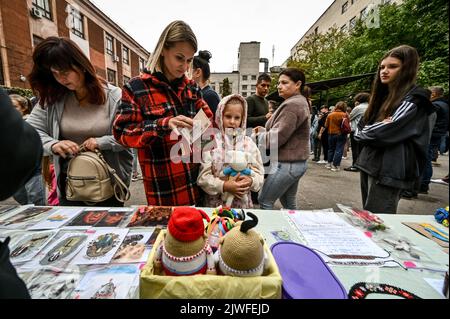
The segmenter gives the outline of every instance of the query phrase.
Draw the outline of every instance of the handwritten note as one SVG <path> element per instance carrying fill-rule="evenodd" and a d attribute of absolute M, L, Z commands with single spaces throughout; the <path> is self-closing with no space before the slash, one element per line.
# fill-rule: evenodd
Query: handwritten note
<path fill-rule="evenodd" d="M 293 222 L 303 236 L 306 241 L 308 246 L 325 256 L 332 259 L 359 259 L 366 260 L 381 258 L 386 258 L 390 255 L 374 243 L 364 233 L 350 225 L 334 213 L 316 212 L 297 212 L 294 214 L 290 214 L 289 217 Z"/>

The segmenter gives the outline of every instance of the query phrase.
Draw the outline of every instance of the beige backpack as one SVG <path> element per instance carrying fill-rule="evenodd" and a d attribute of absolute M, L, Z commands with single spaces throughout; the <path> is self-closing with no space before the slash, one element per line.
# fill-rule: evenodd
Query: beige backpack
<path fill-rule="evenodd" d="M 72 201 L 82 201 L 89 205 L 104 201 L 110 198 L 114 195 L 119 202 L 124 202 L 130 199 L 130 191 L 112 168 L 108 165 L 100 151 L 95 150 L 95 152 L 82 150 L 79 154 L 70 160 L 67 171 L 66 190 L 66 199 Z"/>

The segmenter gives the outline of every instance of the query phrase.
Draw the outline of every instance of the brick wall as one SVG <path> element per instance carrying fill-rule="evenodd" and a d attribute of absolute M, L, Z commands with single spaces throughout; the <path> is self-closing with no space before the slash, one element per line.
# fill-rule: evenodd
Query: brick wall
<path fill-rule="evenodd" d="M 56 2 L 55 0 L 56 6 L 57 18 L 58 32 L 59 36 L 64 37 L 70 37 L 69 33 L 70 31 L 67 25 L 66 26 L 66 22 L 68 15 L 66 11 L 67 2 L 63 0 L 57 0 Z"/>
<path fill-rule="evenodd" d="M 131 77 L 135 77 L 139 75 L 139 57 L 134 51 L 130 49 L 130 59 L 131 73 Z"/>
<path fill-rule="evenodd" d="M 116 54 L 119 58 L 119 61 L 115 63 L 117 63 L 117 86 L 122 87 L 123 85 L 123 64 L 122 66 L 123 60 L 122 62 L 123 50 L 122 43 L 118 40 L 116 38 L 116 50 L 117 50 Z"/>
<path fill-rule="evenodd" d="M 104 52 L 104 36 L 103 29 L 88 18 L 88 27 L 90 47 L 90 54 L 91 62 L 95 67 L 98 75 L 106 80 L 106 68 Z"/>
<path fill-rule="evenodd" d="M 29 88 L 28 82 L 22 82 L 19 78 L 21 74 L 26 76 L 31 72 L 32 66 L 32 62 L 31 58 L 32 54 L 32 40 L 30 34 L 29 15 L 26 1 L 18 1 L 0 0 L 0 4 L 3 24 L 3 28 L 9 67 L 9 71 L 11 82 L 11 86 Z M 24 12 L 27 14 L 18 14 L 18 12 Z"/>

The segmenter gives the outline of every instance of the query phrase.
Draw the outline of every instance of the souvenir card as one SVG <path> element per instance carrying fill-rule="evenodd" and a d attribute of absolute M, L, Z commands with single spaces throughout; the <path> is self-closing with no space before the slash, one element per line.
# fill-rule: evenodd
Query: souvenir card
<path fill-rule="evenodd" d="M 75 290 L 74 297 L 76 299 L 125 299 L 133 288 L 140 273 L 139 266 L 137 265 L 113 265 L 102 269 L 89 271 L 88 271 L 82 279 Z"/>
<path fill-rule="evenodd" d="M 47 216 L 52 207 L 36 207 L 32 206 L 34 207 L 29 207 L 24 210 L 17 213 L 1 221 L 0 222 L 0 227 L 4 228 L 13 229 L 25 229 L 35 224 Z"/>
<path fill-rule="evenodd" d="M 84 229 L 88 228 L 93 227 L 99 222 L 108 214 L 108 210 L 102 209 L 87 209 L 82 212 L 70 222 L 65 226 L 67 227 L 80 228 L 84 228 Z"/>
<path fill-rule="evenodd" d="M 162 229 L 158 227 L 156 228 L 155 228 L 151 236 L 147 242 L 146 245 L 151 246 L 153 246 L 159 234 Z"/>
<path fill-rule="evenodd" d="M 112 259 L 111 263 L 127 263 L 146 262 L 149 254 L 151 250 L 151 246 L 146 244 L 151 237 L 152 231 L 150 230 L 130 230 L 128 234 L 125 238 L 120 247 Z"/>
<path fill-rule="evenodd" d="M 277 242 L 291 242 L 294 240 L 292 240 L 290 235 L 287 231 L 283 230 L 278 230 L 280 231 L 272 231 L 270 232 Z"/>
<path fill-rule="evenodd" d="M 28 290 L 32 299 L 65 299 L 69 297 L 79 282 L 81 277 L 80 273 L 68 270 L 62 271 L 56 271 L 48 269 L 40 269 L 32 274 L 30 278 L 26 282 Z"/>
<path fill-rule="evenodd" d="M 62 208 L 51 214 L 40 222 L 28 228 L 28 230 L 54 229 L 59 228 L 63 226 L 80 213 L 84 208 Z"/>
<path fill-rule="evenodd" d="M 42 249 L 50 242 L 55 235 L 56 235 L 57 231 L 47 231 L 43 232 L 30 232 L 26 233 L 24 237 L 19 240 L 13 245 L 11 245 L 10 252 L 10 258 L 12 263 L 15 264 L 25 262 L 30 260 Z"/>
<path fill-rule="evenodd" d="M 159 225 L 162 226 L 167 226 L 168 222 L 173 210 L 173 207 L 159 206 L 142 206 L 144 207 L 139 207 L 132 217 L 130 222 L 127 227 L 154 227 Z"/>
<path fill-rule="evenodd" d="M 71 260 L 84 246 L 88 237 L 88 234 L 78 233 L 67 233 L 57 240 L 49 247 L 45 249 L 38 254 L 41 258 L 38 263 L 42 266 L 52 266 L 56 267 L 61 266 L 66 266 Z"/>
<path fill-rule="evenodd" d="M 102 219 L 97 223 L 96 223 L 94 227 L 116 227 L 123 221 L 125 217 L 128 212 L 124 211 L 109 211 L 106 216 Z"/>
<path fill-rule="evenodd" d="M 10 212 L 15 209 L 19 207 L 18 205 L 0 205 L 0 215 L 4 214 L 8 212 Z"/>
<path fill-rule="evenodd" d="M 119 248 L 122 242 L 126 236 L 129 230 L 125 229 L 112 228 L 108 229 L 99 229 L 92 230 L 93 232 L 88 238 L 86 244 L 80 252 L 75 258 L 73 264 L 108 264 Z"/>

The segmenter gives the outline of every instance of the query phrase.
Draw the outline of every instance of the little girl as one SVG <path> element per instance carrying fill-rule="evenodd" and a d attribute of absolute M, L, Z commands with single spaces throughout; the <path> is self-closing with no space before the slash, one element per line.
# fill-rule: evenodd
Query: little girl
<path fill-rule="evenodd" d="M 258 192 L 262 186 L 264 179 L 264 169 L 260 152 L 256 145 L 249 137 L 245 135 L 245 127 L 247 111 L 247 102 L 240 94 L 232 94 L 222 99 L 219 104 L 216 112 L 215 121 L 219 132 L 215 135 L 213 140 L 204 146 L 202 153 L 202 161 L 198 178 L 197 183 L 206 193 L 204 206 L 209 207 L 216 207 L 227 204 L 226 197 L 231 198 L 228 202 L 232 208 L 253 208 L 253 204 L 251 200 L 250 191 Z M 246 169 L 239 172 L 235 171 L 231 178 L 227 173 L 233 170 L 230 166 L 236 159 L 241 162 L 243 158 L 247 161 Z"/>

